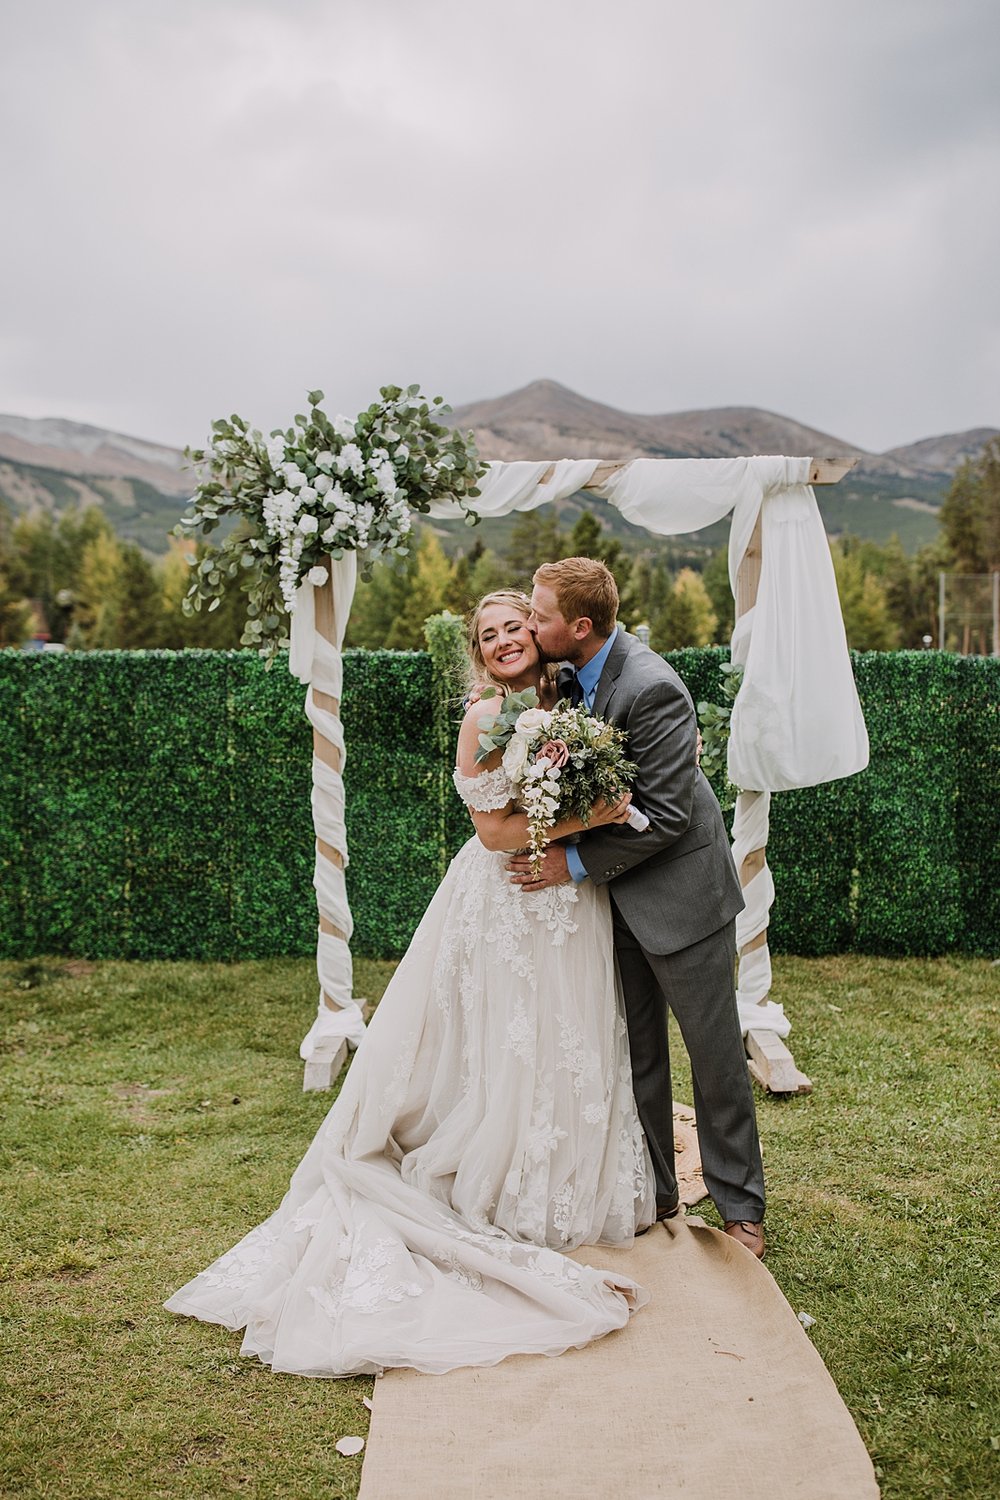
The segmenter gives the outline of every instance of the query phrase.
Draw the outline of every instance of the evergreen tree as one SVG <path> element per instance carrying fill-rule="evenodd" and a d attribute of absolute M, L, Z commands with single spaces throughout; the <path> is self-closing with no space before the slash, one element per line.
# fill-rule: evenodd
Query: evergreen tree
<path fill-rule="evenodd" d="M 153 566 L 136 544 L 129 541 L 121 547 L 121 571 L 116 639 L 116 645 L 124 649 L 149 649 L 161 646 L 164 636 L 163 602 L 160 583 Z"/>
<path fill-rule="evenodd" d="M 702 646 L 710 644 L 716 636 L 717 618 L 707 591 L 700 575 L 691 568 L 682 568 L 677 576 L 665 605 L 652 622 L 650 644 L 657 650 L 663 652 L 686 646 Z"/>
<path fill-rule="evenodd" d="M 956 571 L 972 573 L 987 571 L 980 553 L 980 484 L 975 465 L 967 459 L 957 471 L 941 509 L 941 524 Z"/>
<path fill-rule="evenodd" d="M 978 459 L 965 461 L 956 473 L 941 511 L 941 521 L 955 570 L 970 573 L 987 573 L 1000 570 L 1000 438 L 993 438 L 984 448 Z"/>
<path fill-rule="evenodd" d="M 625 553 L 622 543 L 610 534 L 590 509 L 581 513 L 573 527 L 565 555 L 592 558 L 603 561 L 614 576 L 621 598 L 627 591 L 632 570 L 632 561 Z"/>
<path fill-rule="evenodd" d="M 470 576 L 470 597 L 473 604 L 488 593 L 511 587 L 509 566 L 489 548 L 483 550 L 472 568 Z"/>
<path fill-rule="evenodd" d="M 729 641 L 735 622 L 735 602 L 729 579 L 728 546 L 723 546 L 713 552 L 701 575 L 717 619 L 717 640 Z"/>
<path fill-rule="evenodd" d="M 865 568 L 862 552 L 855 539 L 847 538 L 830 546 L 848 644 L 856 650 L 893 650 L 899 645 L 900 629 L 891 616 L 885 586 L 875 573 Z"/>
<path fill-rule="evenodd" d="M 189 616 L 183 612 L 182 602 L 191 583 L 192 563 L 196 566 L 207 554 L 208 542 L 202 538 L 191 551 L 190 544 L 171 537 L 167 556 L 158 570 L 160 616 L 158 645 L 165 649 L 238 649 L 246 618 L 246 597 L 233 580 L 217 610 L 210 612 L 205 608 Z"/>
<path fill-rule="evenodd" d="M 21 590 L 12 583 L 8 570 L 12 552 L 10 537 L 11 527 L 9 515 L 5 507 L 0 503 L 0 647 L 19 647 L 30 638 L 33 624 L 33 613 Z"/>
<path fill-rule="evenodd" d="M 122 558 L 120 546 L 110 530 L 98 532 L 85 543 L 81 555 L 76 587 L 76 601 L 74 617 L 86 649 L 111 649 L 116 646 L 122 582 Z"/>
<path fill-rule="evenodd" d="M 540 563 L 556 560 L 562 556 L 563 537 L 558 525 L 558 519 L 553 507 L 546 506 L 536 510 L 518 513 L 515 519 L 509 542 L 504 555 L 509 568 L 510 586 L 530 591 L 532 575 Z"/>
<path fill-rule="evenodd" d="M 416 554 L 416 565 L 403 607 L 392 623 L 385 641 L 386 648 L 397 650 L 425 650 L 424 622 L 430 616 L 446 608 L 452 581 L 452 568 L 436 534 L 428 526 L 422 532 Z"/>

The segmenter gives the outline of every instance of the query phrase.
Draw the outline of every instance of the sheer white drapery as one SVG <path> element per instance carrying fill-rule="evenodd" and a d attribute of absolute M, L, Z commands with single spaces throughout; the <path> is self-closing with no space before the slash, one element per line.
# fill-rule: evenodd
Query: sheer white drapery
<path fill-rule="evenodd" d="M 317 840 L 314 880 L 319 915 L 338 931 L 332 934 L 318 927 L 317 968 L 320 987 L 316 1019 L 300 1046 L 300 1056 L 308 1062 L 319 1042 L 359 1044 L 365 1030 L 361 1011 L 353 997 L 353 975 L 349 940 L 353 929 L 344 876 L 348 855 L 344 811 L 345 801 L 342 773 L 347 751 L 339 714 L 316 702 L 316 692 L 340 702 L 343 687 L 342 646 L 356 586 L 357 554 L 348 551 L 341 559 L 330 559 L 330 580 L 323 586 L 332 596 L 332 639 L 328 639 L 316 626 L 316 588 L 307 581 L 299 587 L 291 620 L 290 670 L 307 688 L 305 711 L 317 735 L 336 752 L 327 760 L 314 753 L 312 803 L 314 828 Z M 342 865 L 325 856 L 319 841 L 338 852 Z"/>

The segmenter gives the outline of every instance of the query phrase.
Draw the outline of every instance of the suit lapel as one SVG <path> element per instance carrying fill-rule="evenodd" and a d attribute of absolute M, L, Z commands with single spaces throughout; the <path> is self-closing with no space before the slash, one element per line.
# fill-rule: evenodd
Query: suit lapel
<path fill-rule="evenodd" d="M 617 680 L 629 655 L 631 638 L 626 633 L 623 628 L 619 627 L 618 634 L 606 660 L 596 689 L 593 711 L 595 716 L 600 717 L 605 716 L 616 686 Z"/>

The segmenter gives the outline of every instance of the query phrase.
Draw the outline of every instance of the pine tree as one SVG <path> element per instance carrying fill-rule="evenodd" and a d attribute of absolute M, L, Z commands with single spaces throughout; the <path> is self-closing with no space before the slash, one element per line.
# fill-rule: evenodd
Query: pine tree
<path fill-rule="evenodd" d="M 900 632 L 890 613 L 886 589 L 874 572 L 865 569 L 862 551 L 854 538 L 845 538 L 830 547 L 848 643 L 855 650 L 893 650 L 899 645 Z"/>
<path fill-rule="evenodd" d="M 504 555 L 509 568 L 510 586 L 530 591 L 532 575 L 540 563 L 556 560 L 562 555 L 563 538 L 554 509 L 547 506 L 536 510 L 519 513 L 515 519 L 510 539 Z"/>
<path fill-rule="evenodd" d="M 446 608 L 452 581 L 451 565 L 436 534 L 428 526 L 422 529 L 416 555 L 416 566 L 403 608 L 393 621 L 385 641 L 386 648 L 397 650 L 425 650 L 424 622 L 430 616 Z"/>
<path fill-rule="evenodd" d="M 86 542 L 82 550 L 76 588 L 76 604 L 73 622 L 78 625 L 86 649 L 110 649 L 116 646 L 122 582 L 122 556 L 119 544 L 110 530 L 99 532 Z"/>
<path fill-rule="evenodd" d="M 665 605 L 652 622 L 650 643 L 657 651 L 667 651 L 686 646 L 702 646 L 710 644 L 716 636 L 717 620 L 710 598 L 700 575 L 691 568 L 682 568 L 677 576 Z"/>
<path fill-rule="evenodd" d="M 197 565 L 207 553 L 208 543 L 202 538 L 191 551 L 190 545 L 171 537 L 169 551 L 157 572 L 160 605 L 159 646 L 165 649 L 238 649 L 246 618 L 246 596 L 237 586 L 238 580 L 232 580 L 218 609 L 209 613 L 206 606 L 189 616 L 183 612 L 182 603 L 191 582 L 192 564 Z"/>
<path fill-rule="evenodd" d="M 511 587 L 509 566 L 491 550 L 487 548 L 482 552 L 472 568 L 469 581 L 471 599 L 474 604 L 486 594 Z"/>
<path fill-rule="evenodd" d="M 573 528 L 569 539 L 567 556 L 587 557 L 603 561 L 614 576 L 620 596 L 626 595 L 633 567 L 632 560 L 625 553 L 622 543 L 608 532 L 591 510 L 584 510 L 580 515 Z"/>
<path fill-rule="evenodd" d="M 120 603 L 117 622 L 116 645 L 124 649 L 149 649 L 158 647 L 163 643 L 164 627 L 162 592 L 154 567 L 135 543 L 128 542 L 121 547 L 121 563 Z"/>
<path fill-rule="evenodd" d="M 701 575 L 717 619 L 717 639 L 727 641 L 731 636 L 735 620 L 735 602 L 729 578 L 728 547 L 723 546 L 713 552 Z"/>

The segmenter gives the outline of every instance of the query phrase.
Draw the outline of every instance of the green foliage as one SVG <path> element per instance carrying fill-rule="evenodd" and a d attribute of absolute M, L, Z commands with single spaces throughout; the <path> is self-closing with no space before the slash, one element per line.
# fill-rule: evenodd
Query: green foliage
<path fill-rule="evenodd" d="M 589 509 L 581 513 L 571 532 L 565 555 L 585 557 L 603 561 L 614 576 L 620 595 L 627 590 L 633 566 L 621 539 L 611 534 Z"/>
<path fill-rule="evenodd" d="M 993 438 L 985 447 L 978 459 L 966 461 L 958 470 L 941 510 L 941 523 L 945 541 L 955 567 L 962 572 L 985 573 L 1000 569 L 1000 438 Z"/>
<path fill-rule="evenodd" d="M 743 676 L 743 667 L 727 661 L 720 663 L 719 669 L 722 676 L 720 702 L 701 700 L 697 703 L 698 721 L 702 739 L 701 769 L 714 786 L 720 787 L 719 801 L 725 811 L 734 808 L 738 789 L 728 779 L 727 758 L 733 708 Z"/>
<path fill-rule="evenodd" d="M 15 958 L 49 954 L 214 959 L 311 953 L 316 932 L 310 804 L 311 736 L 299 685 L 286 671 L 267 672 L 256 652 L 142 651 L 47 655 L 0 651 L 0 954 Z M 1000 951 L 1000 801 L 995 794 L 1000 732 L 1000 661 L 927 652 L 857 655 L 855 669 L 873 747 L 869 770 L 839 783 L 773 796 L 768 854 L 777 890 L 771 932 L 773 950 L 813 954 L 854 948 L 872 954 Z M 427 627 L 437 671 L 427 653 L 346 653 L 343 715 L 347 742 L 348 890 L 355 918 L 355 952 L 385 956 L 402 953 L 440 878 L 444 862 L 473 831 L 451 781 L 462 672 L 461 622 L 445 615 Z M 668 656 L 697 702 L 720 702 L 726 651 L 688 649 Z"/>
<path fill-rule="evenodd" d="M 899 643 L 900 629 L 891 616 L 886 588 L 876 572 L 866 568 L 859 544 L 852 538 L 845 538 L 830 545 L 840 602 L 848 643 L 854 649 L 884 651 L 894 649 Z"/>
<path fill-rule="evenodd" d="M 188 450 L 188 457 L 202 469 L 202 478 L 175 535 L 183 536 L 198 528 L 206 536 L 230 518 L 238 524 L 198 565 L 184 603 L 186 611 L 215 610 L 235 583 L 248 596 L 247 618 L 241 644 L 256 648 L 269 662 L 287 641 L 283 616 L 294 607 L 295 589 L 308 577 L 322 584 L 321 566 L 351 551 L 362 552 L 365 571 L 381 554 L 406 554 L 412 511 L 426 513 L 437 499 L 453 500 L 473 525 L 478 519 L 468 500 L 479 494 L 476 482 L 484 470 L 472 434 L 453 431 L 435 419 L 451 411 L 438 396 L 429 404 L 414 385 L 381 387 L 380 398 L 354 420 L 330 416 L 322 409 L 323 391 L 309 392 L 309 415 L 297 414 L 287 430 L 275 430 L 268 441 L 237 414 L 214 421 L 209 451 Z"/>
<path fill-rule="evenodd" d="M 556 511 L 550 506 L 516 514 L 504 559 L 508 566 L 507 586 L 530 592 L 532 575 L 542 563 L 557 560 L 565 554 L 565 538 L 560 530 Z"/>
<path fill-rule="evenodd" d="M 718 621 L 700 574 L 690 568 L 682 568 L 678 574 L 663 607 L 651 622 L 650 645 L 657 650 L 664 651 L 686 646 L 708 646 L 716 637 Z"/>

